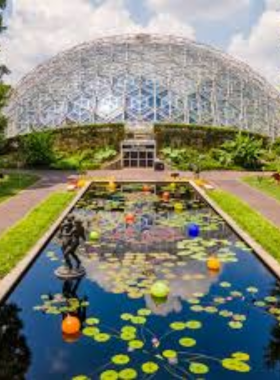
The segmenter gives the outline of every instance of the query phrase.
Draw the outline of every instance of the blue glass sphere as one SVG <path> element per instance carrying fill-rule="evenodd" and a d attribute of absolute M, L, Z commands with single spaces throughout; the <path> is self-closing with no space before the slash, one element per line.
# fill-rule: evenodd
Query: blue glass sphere
<path fill-rule="evenodd" d="M 196 224 L 190 224 L 187 228 L 187 232 L 189 237 L 194 238 L 198 237 L 200 234 L 200 227 Z"/>

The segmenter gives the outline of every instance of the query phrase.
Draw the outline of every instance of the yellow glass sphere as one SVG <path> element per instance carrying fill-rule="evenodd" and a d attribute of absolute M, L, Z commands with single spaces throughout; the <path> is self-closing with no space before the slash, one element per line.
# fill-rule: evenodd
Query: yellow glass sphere
<path fill-rule="evenodd" d="M 170 291 L 170 290 L 167 284 L 161 281 L 157 281 L 152 285 L 151 290 L 150 292 L 153 297 L 158 298 L 166 298 L 168 295 Z"/>
<path fill-rule="evenodd" d="M 221 265 L 219 259 L 215 257 L 210 257 L 207 261 L 207 268 L 212 271 L 219 271 L 221 267 Z"/>

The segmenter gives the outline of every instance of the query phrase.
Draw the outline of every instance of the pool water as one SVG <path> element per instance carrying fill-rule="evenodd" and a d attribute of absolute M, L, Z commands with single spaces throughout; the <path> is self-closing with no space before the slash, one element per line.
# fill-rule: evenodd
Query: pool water
<path fill-rule="evenodd" d="M 61 380 L 112 379 L 152 379 L 231 380 L 246 379 L 259 380 L 280 379 L 280 286 L 276 279 L 216 213 L 186 184 L 150 185 L 148 189 L 141 184 L 119 184 L 115 192 L 109 191 L 105 185 L 93 184 L 72 212 L 83 221 L 88 237 L 87 241 L 79 247 L 79 255 L 86 270 L 86 276 L 80 280 L 60 281 L 53 272 L 63 263 L 58 232 L 48 244 L 35 263 L 0 309 L 0 379 Z M 68 315 L 78 318 L 82 325 L 80 334 L 68 336 L 61 332 L 62 321 Z M 151 297 L 151 287 L 158 281 L 165 283 L 170 291 L 167 298 Z M 207 269 L 208 256 L 216 254 L 221 263 L 221 270 L 214 272 Z M 195 237 L 188 236 L 192 225 L 199 226 L 199 235 Z M 100 237 L 96 240 L 90 240 L 89 236 L 94 230 Z"/>

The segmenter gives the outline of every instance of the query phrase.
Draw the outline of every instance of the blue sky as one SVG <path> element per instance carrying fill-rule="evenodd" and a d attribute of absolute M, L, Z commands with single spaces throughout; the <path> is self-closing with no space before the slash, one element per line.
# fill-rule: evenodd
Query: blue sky
<path fill-rule="evenodd" d="M 61 51 L 84 41 L 90 40 L 100 35 L 136 32 L 153 32 L 165 34 L 178 34 L 217 47 L 249 64 L 274 84 L 279 85 L 278 74 L 280 63 L 280 52 L 278 39 L 280 24 L 280 0 L 19 0 L 9 1 L 8 8 L 6 14 L 8 29 L 1 42 L 2 52 L 1 60 L 5 60 L 12 71 L 11 81 L 15 82 L 39 63 Z"/>

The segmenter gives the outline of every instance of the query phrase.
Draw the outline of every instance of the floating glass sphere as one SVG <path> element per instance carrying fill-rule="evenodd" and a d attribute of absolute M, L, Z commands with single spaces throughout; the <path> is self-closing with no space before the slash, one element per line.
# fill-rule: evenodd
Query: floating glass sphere
<path fill-rule="evenodd" d="M 95 241 L 100 239 L 100 233 L 97 231 L 92 231 L 90 234 L 90 240 Z"/>
<path fill-rule="evenodd" d="M 135 219 L 135 218 L 134 214 L 130 214 L 132 213 L 128 214 L 125 216 L 125 219 L 126 223 L 131 224 L 129 223 L 134 223 Z"/>
<path fill-rule="evenodd" d="M 170 290 L 167 284 L 161 281 L 157 281 L 152 285 L 151 290 L 150 292 L 153 297 L 158 298 L 166 298 L 168 295 L 170 291 Z"/>
<path fill-rule="evenodd" d="M 147 192 L 145 193 L 150 192 L 150 187 L 147 185 L 143 185 L 143 192 Z"/>
<path fill-rule="evenodd" d="M 162 195 L 162 197 L 163 201 L 168 202 L 170 198 L 170 193 L 168 192 L 164 192 Z"/>
<path fill-rule="evenodd" d="M 177 202 L 179 203 L 175 203 L 174 206 L 175 211 L 179 212 L 183 211 L 184 206 L 182 205 L 184 204 Z"/>
<path fill-rule="evenodd" d="M 198 237 L 200 234 L 200 227 L 196 224 L 190 224 L 188 227 L 188 233 L 189 237 L 194 238 Z"/>
<path fill-rule="evenodd" d="M 212 271 L 219 271 L 221 267 L 220 260 L 216 257 L 210 257 L 207 261 L 207 268 Z"/>
<path fill-rule="evenodd" d="M 70 335 L 74 335 L 79 333 L 81 326 L 80 320 L 76 317 L 74 316 L 68 315 L 63 321 L 61 326 L 63 334 Z"/>
<path fill-rule="evenodd" d="M 115 191 L 117 187 L 115 183 L 116 182 L 110 181 L 108 185 L 108 190 L 114 192 Z"/>

